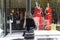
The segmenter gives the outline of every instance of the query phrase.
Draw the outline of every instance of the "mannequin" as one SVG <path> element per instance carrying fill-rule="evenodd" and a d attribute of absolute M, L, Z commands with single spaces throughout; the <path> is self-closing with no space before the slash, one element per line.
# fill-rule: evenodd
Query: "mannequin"
<path fill-rule="evenodd" d="M 36 26 L 38 30 L 42 30 L 43 29 L 42 18 L 42 11 L 40 6 L 41 5 L 36 2 L 36 6 L 34 10 L 34 20 L 37 26 Z"/>
<path fill-rule="evenodd" d="M 50 26 L 52 23 L 52 9 L 49 5 L 49 3 L 47 3 L 47 6 L 45 10 L 46 17 L 45 15 L 47 22 L 46 29 L 49 30 L 51 30 L 51 26 Z"/>

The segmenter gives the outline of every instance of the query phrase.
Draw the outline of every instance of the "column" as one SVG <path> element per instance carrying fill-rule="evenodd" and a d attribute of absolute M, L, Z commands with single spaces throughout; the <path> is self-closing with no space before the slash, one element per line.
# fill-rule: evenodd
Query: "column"
<path fill-rule="evenodd" d="M 4 32 L 4 36 L 7 35 L 7 28 L 6 23 L 7 25 L 6 20 L 7 22 L 6 17 L 6 0 L 1 0 L 1 15 L 2 23 L 3 27 L 2 25 Z"/>
<path fill-rule="evenodd" d="M 31 0 L 26 0 L 26 12 L 31 13 Z"/>

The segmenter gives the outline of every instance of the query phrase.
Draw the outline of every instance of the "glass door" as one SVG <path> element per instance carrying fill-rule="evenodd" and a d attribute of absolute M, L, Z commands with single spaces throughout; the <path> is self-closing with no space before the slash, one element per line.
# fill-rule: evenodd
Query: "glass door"
<path fill-rule="evenodd" d="M 12 26 L 12 31 L 15 30 L 24 30 L 23 27 L 19 26 L 22 24 L 20 24 L 20 20 L 24 17 L 24 14 L 26 10 L 26 0 L 6 0 L 6 9 L 7 21 L 11 19 L 13 21 Z M 9 23 L 7 23 L 7 32 L 11 32 L 9 30 L 10 28 Z"/>

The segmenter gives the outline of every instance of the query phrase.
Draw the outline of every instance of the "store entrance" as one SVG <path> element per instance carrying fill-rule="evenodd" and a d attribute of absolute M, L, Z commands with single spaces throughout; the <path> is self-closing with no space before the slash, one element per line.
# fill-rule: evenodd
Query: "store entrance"
<path fill-rule="evenodd" d="M 23 0 L 8 0 L 8 1 L 6 0 L 6 14 L 7 16 L 6 16 L 6 19 L 7 19 L 7 32 L 10 32 L 10 28 L 11 28 L 12 31 L 13 32 L 13 30 L 19 30 L 20 31 L 20 30 L 24 30 L 24 28 L 20 26 L 21 24 L 20 24 L 21 19 L 24 17 L 24 14 L 26 10 L 26 0 L 24 0 L 24 3 Z M 9 23 L 10 23 L 9 20 L 13 21 L 11 24 L 11 25 Z M 10 27 L 11 26 L 11 27 Z"/>
<path fill-rule="evenodd" d="M 7 20 L 10 20 L 10 18 L 13 22 L 11 26 L 12 26 L 12 30 L 23 30 L 23 27 L 20 27 L 21 24 L 20 23 L 21 20 L 24 16 L 24 14 L 26 10 L 26 8 L 15 8 L 11 9 L 11 12 L 9 13 L 10 12 L 6 12 L 10 14 L 8 14 L 7 15 Z M 9 25 L 11 24 L 7 23 L 8 27 L 9 30 L 10 26 Z M 8 11 L 8 10 L 7 9 L 7 11 Z"/>

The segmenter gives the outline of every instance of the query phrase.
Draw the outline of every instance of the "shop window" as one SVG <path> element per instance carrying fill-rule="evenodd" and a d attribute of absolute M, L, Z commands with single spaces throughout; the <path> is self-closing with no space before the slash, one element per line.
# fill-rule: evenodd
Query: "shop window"
<path fill-rule="evenodd" d="M 36 27 L 37 27 L 37 29 L 39 29 L 39 26 L 38 25 L 40 25 L 40 27 L 41 29 L 40 30 L 47 30 L 45 29 L 46 28 L 46 25 L 49 25 L 49 24 L 46 24 L 48 21 L 45 21 L 46 20 L 45 17 L 48 16 L 44 12 L 46 8 L 48 1 L 50 4 L 49 5 L 52 10 L 52 15 L 51 15 L 52 20 L 49 21 L 52 21 L 52 23 L 50 24 L 51 27 L 47 27 L 50 28 L 50 30 L 57 30 L 58 27 L 57 27 L 58 25 L 55 26 L 55 24 L 59 24 L 60 25 L 59 23 L 60 23 L 59 19 L 60 20 L 59 16 L 60 17 L 60 14 L 59 15 L 60 12 L 59 9 L 60 9 L 60 5 L 59 4 L 60 4 L 60 1 L 59 0 L 46 0 L 45 2 L 44 0 L 36 0 L 36 1 L 32 1 L 32 3 L 31 3 L 32 6 L 31 7 L 33 8 L 33 14 L 34 16 L 33 15 L 35 22 L 37 22 L 37 21 L 40 22 L 40 24 L 39 23 L 36 23 Z M 38 11 L 39 13 L 38 8 L 35 8 L 38 7 L 40 5 L 40 8 L 42 8 L 42 11 L 44 13 L 40 14 L 40 18 L 38 18 L 39 16 L 37 13 L 34 13 Z M 38 4 L 37 4 L 38 6 L 36 6 L 36 2 L 37 2 Z M 43 26 L 44 23 L 45 22 L 46 25 Z M 44 21 L 41 21 L 43 19 Z M 53 29 L 53 26 L 55 26 Z M 41 15 L 43 15 L 43 17 Z M 41 20 L 39 21 L 39 19 Z M 59 2 L 58 2 L 59 1 Z M 41 17 L 42 17 L 42 18 Z M 50 19 L 50 18 L 49 19 Z M 42 23 L 43 23 L 43 24 Z"/>

